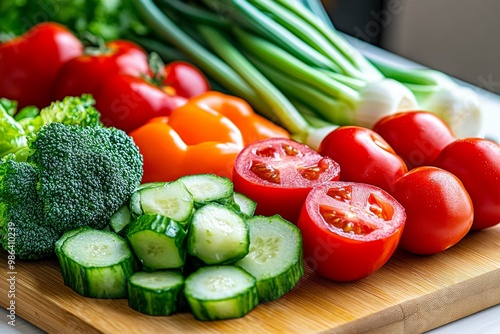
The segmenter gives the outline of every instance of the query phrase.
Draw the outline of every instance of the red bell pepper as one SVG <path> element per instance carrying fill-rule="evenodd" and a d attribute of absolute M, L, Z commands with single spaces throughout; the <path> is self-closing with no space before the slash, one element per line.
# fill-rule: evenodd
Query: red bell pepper
<path fill-rule="evenodd" d="M 51 95 L 51 89 L 59 71 L 65 62 L 83 53 L 83 45 L 79 39 L 75 37 L 71 31 L 58 23 L 46 22 L 34 26 L 24 34 L 4 43 L 0 44 L 0 96 L 18 102 L 18 110 L 31 105 L 41 108 L 48 106 L 52 102 Z"/>

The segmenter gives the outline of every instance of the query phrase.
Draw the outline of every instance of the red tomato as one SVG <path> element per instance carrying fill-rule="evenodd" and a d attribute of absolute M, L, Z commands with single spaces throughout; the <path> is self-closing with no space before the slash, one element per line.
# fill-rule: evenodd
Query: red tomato
<path fill-rule="evenodd" d="M 65 62 L 83 53 L 83 44 L 64 26 L 50 22 L 36 24 L 24 34 L 0 45 L 0 96 L 17 101 L 19 110 L 26 106 L 32 105 L 41 108 L 48 106 L 52 102 L 51 93 L 53 83 L 60 69 Z"/>
<path fill-rule="evenodd" d="M 478 138 L 465 138 L 457 140 L 444 148 L 433 164 L 438 167 L 445 169 L 457 176 L 463 183 L 472 200 L 474 207 L 474 221 L 472 227 L 473 231 L 497 225 L 500 221 L 500 145 L 489 140 Z"/>
<path fill-rule="evenodd" d="M 138 45 L 132 42 L 123 40 L 109 41 L 101 51 L 94 47 L 86 49 L 85 53 L 68 61 L 62 67 L 54 84 L 53 97 L 54 100 L 60 100 L 67 96 L 79 96 L 84 93 L 95 95 L 97 87 L 108 76 L 120 73 L 136 76 L 146 75 L 149 71 L 148 58 L 147 53 Z"/>
<path fill-rule="evenodd" d="M 104 79 L 95 94 L 96 108 L 101 114 L 101 121 L 106 126 L 112 126 L 123 130 L 129 132 L 140 127 L 153 117 L 164 116 L 169 116 L 173 109 L 185 104 L 186 99 L 179 96 L 171 96 L 168 92 L 157 86 L 151 83 L 146 79 L 128 75 L 118 74 Z"/>
<path fill-rule="evenodd" d="M 330 158 L 322 156 L 308 146 L 286 138 L 272 138 L 255 142 L 246 146 L 238 155 L 235 161 L 233 176 L 234 189 L 246 195 L 257 202 L 256 214 L 268 216 L 278 214 L 293 223 L 297 222 L 301 207 L 308 193 L 313 187 L 328 181 L 338 179 L 340 170 L 338 164 Z"/>
<path fill-rule="evenodd" d="M 177 95 L 187 98 L 197 96 L 210 90 L 210 85 L 205 75 L 196 67 L 189 63 L 181 61 L 173 61 L 165 66 L 166 76 L 163 85 L 172 87 L 175 91 Z"/>
<path fill-rule="evenodd" d="M 297 225 L 302 233 L 305 262 L 317 273 L 323 277 L 335 281 L 352 281 L 361 279 L 373 273 L 383 266 L 395 251 L 404 228 L 406 215 L 403 207 L 390 195 L 385 191 L 377 187 L 366 184 L 340 181 L 324 183 L 312 189 L 306 199 L 301 211 Z"/>
<path fill-rule="evenodd" d="M 341 126 L 327 135 L 320 144 L 318 151 L 321 155 L 330 157 L 338 163 L 341 169 L 340 180 L 344 181 L 366 183 L 378 186 L 390 193 L 392 189 L 394 181 L 405 174 L 407 170 L 406 164 L 394 151 L 388 143 L 378 134 L 370 129 L 357 126 Z"/>
<path fill-rule="evenodd" d="M 405 228 L 400 243 L 401 248 L 409 252 L 417 254 L 434 254 L 445 250 L 459 242 L 471 228 L 474 212 L 471 199 L 460 180 L 450 172 L 436 167 L 422 166 L 412 170 L 396 181 L 393 195 L 405 208 L 407 216 Z"/>
<path fill-rule="evenodd" d="M 404 160 L 409 170 L 419 166 L 430 165 L 436 158 L 443 148 L 455 140 L 455 138 L 449 127 L 436 115 L 432 113 L 423 111 L 412 111 L 410 112 L 403 112 L 384 117 L 374 125 L 373 130 L 383 137 L 400 157 Z"/>

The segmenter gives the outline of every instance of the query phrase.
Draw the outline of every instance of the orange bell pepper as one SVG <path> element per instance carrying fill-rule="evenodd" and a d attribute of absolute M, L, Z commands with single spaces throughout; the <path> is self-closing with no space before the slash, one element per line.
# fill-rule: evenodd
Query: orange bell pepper
<path fill-rule="evenodd" d="M 246 101 L 240 98 L 215 91 L 208 91 L 190 99 L 189 102 L 190 107 L 194 104 L 203 109 L 215 111 L 221 113 L 233 122 L 240 130 L 243 136 L 245 145 L 259 140 L 276 137 L 290 138 L 290 134 L 285 129 L 256 113 Z"/>
<path fill-rule="evenodd" d="M 254 112 L 246 102 L 236 97 L 216 92 L 208 92 L 199 96 L 190 98 L 186 104 L 173 110 L 170 116 L 153 118 L 148 123 L 129 133 L 139 148 L 144 160 L 144 172 L 142 182 L 172 181 L 184 175 L 207 173 L 212 173 L 232 179 L 232 173 L 235 158 L 246 144 L 262 139 L 272 137 L 289 137 L 288 132 Z"/>

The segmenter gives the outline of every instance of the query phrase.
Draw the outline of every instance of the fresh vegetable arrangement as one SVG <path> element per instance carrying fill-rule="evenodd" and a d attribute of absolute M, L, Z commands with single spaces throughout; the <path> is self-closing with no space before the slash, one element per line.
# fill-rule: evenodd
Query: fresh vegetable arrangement
<path fill-rule="evenodd" d="M 469 137 L 477 134 L 481 113 L 471 92 L 458 86 L 442 73 L 424 70 L 402 70 L 362 56 L 333 28 L 319 1 L 206 0 L 202 1 L 142 0 L 119 1 L 107 8 L 105 2 L 95 0 L 92 14 L 86 11 L 79 22 L 73 22 L 80 4 L 62 6 L 55 14 L 73 30 L 47 22 L 0 46 L 0 71 L 6 79 L 0 90 L 0 164 L 0 242 L 8 250 L 8 230 L 15 228 L 15 253 L 21 259 L 39 260 L 56 254 L 65 284 L 82 296 L 97 298 L 127 298 L 130 307 L 144 314 L 162 316 L 189 311 L 199 320 L 220 320 L 243 317 L 262 302 L 277 300 L 294 288 L 304 273 L 304 262 L 317 274 L 331 281 L 353 282 L 371 275 L 387 263 L 397 248 L 413 254 L 432 255 L 454 246 L 471 231 L 489 228 L 500 223 L 500 146 L 486 139 Z M 106 39 L 88 47 L 71 31 L 92 32 Z M 124 26 L 101 14 L 109 10 L 130 18 Z M 43 64 L 25 60 L 39 49 L 47 61 Z M 6 20 L 17 34 L 25 32 L 15 24 L 16 10 Z M 0 8 L 36 8 L 28 4 L 0 4 Z M 22 74 L 20 81 L 13 77 L 12 68 Z"/>
<path fill-rule="evenodd" d="M 319 1 L 261 1 L 257 0 L 241 1 L 219 0 L 195 1 L 168 1 L 134 0 L 139 12 L 149 27 L 156 32 L 157 39 L 175 48 L 228 91 L 249 101 L 256 110 L 289 130 L 293 137 L 316 148 L 326 132 L 339 125 L 354 125 L 370 127 L 382 116 L 405 110 L 425 109 L 437 113 L 451 128 L 457 137 L 477 135 L 480 129 L 481 115 L 477 100 L 471 90 L 459 86 L 444 74 L 436 71 L 415 71 L 408 73 L 367 59 L 349 44 L 342 35 L 335 30 Z M 172 53 L 153 42 L 155 50 L 167 57 Z"/>
<path fill-rule="evenodd" d="M 143 182 L 166 181 L 172 181 L 184 175 L 204 173 L 211 173 L 232 178 L 234 160 L 244 146 L 259 140 L 270 138 L 289 138 L 288 132 L 270 121 L 255 113 L 247 102 L 239 98 L 219 92 L 210 91 L 189 99 L 184 105 L 173 110 L 168 117 L 153 118 L 146 124 L 129 133 L 139 147 L 144 159 L 144 171 Z"/>
<path fill-rule="evenodd" d="M 303 274 L 302 243 L 301 233 L 296 226 L 276 215 L 269 217 L 254 214 L 255 205 L 249 199 L 233 190 L 233 184 L 229 179 L 211 174 L 187 175 L 170 182 L 145 183 L 136 189 L 126 204 L 129 214 L 120 216 L 128 222 L 121 225 L 120 231 L 123 238 L 114 232 L 82 227 L 65 233 L 55 245 L 65 283 L 81 295 L 97 298 L 128 298 L 129 306 L 137 311 L 151 315 L 169 315 L 189 309 L 198 320 L 216 320 L 241 317 L 252 310 L 259 302 L 276 300 L 292 289 Z M 111 231 L 118 225 L 110 224 Z M 137 260 L 135 264 L 133 254 Z"/>
<path fill-rule="evenodd" d="M 0 162 L 0 202 L 2 206 L 0 212 L 1 242 L 3 249 L 9 249 L 7 230 L 14 229 L 16 238 L 14 246 L 15 254 L 22 259 L 38 259 L 45 258 L 53 254 L 55 241 L 66 231 L 82 226 L 89 226 L 99 229 L 104 228 L 111 214 L 123 205 L 140 182 L 142 175 L 142 158 L 137 147 L 130 138 L 121 130 L 99 126 L 67 125 L 55 122 L 44 126 L 35 134 L 29 137 L 28 144 L 30 151 L 25 162 L 19 162 L 8 156 Z"/>

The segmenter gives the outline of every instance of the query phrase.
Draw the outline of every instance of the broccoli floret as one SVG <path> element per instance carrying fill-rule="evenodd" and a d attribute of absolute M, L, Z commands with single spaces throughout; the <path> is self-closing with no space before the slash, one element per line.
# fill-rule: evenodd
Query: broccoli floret
<path fill-rule="evenodd" d="M 7 226 L 11 223 L 16 229 L 16 254 L 22 259 L 38 259 L 46 257 L 53 253 L 55 241 L 66 231 L 83 226 L 88 226 L 98 229 L 105 228 L 111 215 L 124 204 L 141 181 L 143 161 L 138 149 L 131 137 L 121 130 L 97 126 L 66 125 L 59 123 L 51 123 L 42 127 L 28 142 L 30 153 L 25 163 L 7 160 L 0 163 L 0 238 L 3 247 L 7 250 Z"/>
<path fill-rule="evenodd" d="M 26 161 L 26 157 L 30 153 L 27 146 L 28 136 L 37 133 L 42 126 L 55 122 L 70 125 L 93 126 L 102 126 L 100 119 L 100 113 L 94 107 L 95 101 L 91 95 L 84 94 L 80 97 L 66 97 L 61 101 L 54 101 L 51 105 L 40 110 L 33 106 L 26 107 L 17 112 L 17 102 L 8 100 L 0 100 L 0 138 L 4 137 L 0 141 L 0 158 L 12 153 L 17 161 Z"/>
<path fill-rule="evenodd" d="M 14 250 L 16 255 L 21 258 L 34 259 L 47 256 L 51 254 L 53 250 L 53 246 L 58 237 L 57 233 L 49 226 L 46 226 L 43 214 L 43 204 L 39 198 L 36 190 L 38 179 L 38 173 L 36 168 L 32 165 L 27 163 L 9 160 L 0 164 L 0 224 L 2 231 L 0 234 L 0 241 L 4 249 L 9 250 Z"/>

